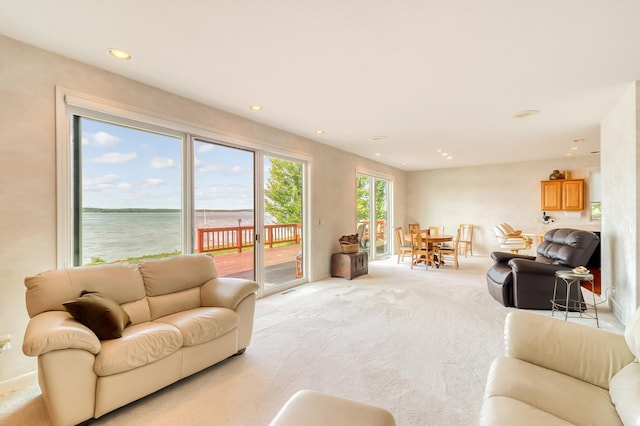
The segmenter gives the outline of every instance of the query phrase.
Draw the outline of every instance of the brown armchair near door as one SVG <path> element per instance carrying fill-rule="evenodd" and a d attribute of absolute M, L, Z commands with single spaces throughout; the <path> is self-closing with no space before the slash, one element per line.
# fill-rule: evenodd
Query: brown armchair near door
<path fill-rule="evenodd" d="M 587 264 L 599 244 L 599 237 L 592 232 L 567 228 L 549 230 L 544 236 L 544 240 L 538 247 L 536 256 L 530 256 L 501 252 L 492 252 L 491 256 L 495 263 L 489 269 L 486 276 L 489 293 L 499 302 L 508 307 L 527 309 L 550 310 L 555 280 L 555 272 L 559 270 L 569 270 L 574 267 Z M 572 286 L 570 299 L 581 300 L 577 287 Z M 562 298 L 566 296 L 564 286 L 559 286 L 557 297 Z"/>

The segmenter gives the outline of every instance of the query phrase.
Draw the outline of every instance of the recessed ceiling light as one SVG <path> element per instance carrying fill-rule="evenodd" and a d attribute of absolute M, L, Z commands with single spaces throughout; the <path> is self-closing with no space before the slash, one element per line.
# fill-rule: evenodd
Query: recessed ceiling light
<path fill-rule="evenodd" d="M 447 157 L 449 154 L 445 152 L 443 152 L 440 154 L 444 157 Z"/>
<path fill-rule="evenodd" d="M 532 110 L 524 110 L 519 112 L 514 115 L 514 118 L 523 118 L 532 116 L 538 114 L 539 112 L 538 110 L 534 110 L 530 109 Z"/>
<path fill-rule="evenodd" d="M 578 139 L 574 139 L 573 142 L 578 143 L 585 142 L 585 139 L 584 138 L 580 138 Z"/>
<path fill-rule="evenodd" d="M 567 153 L 566 156 L 573 156 L 573 154 L 571 153 Z"/>
<path fill-rule="evenodd" d="M 451 156 L 447 156 L 446 159 L 449 160 L 453 159 L 453 157 Z"/>
<path fill-rule="evenodd" d="M 112 48 L 108 50 L 108 53 L 112 56 L 118 59 L 125 60 L 129 60 L 132 58 L 131 55 L 124 51 L 119 49 Z"/>
<path fill-rule="evenodd" d="M 381 153 L 375 153 L 375 156 L 381 156 Z"/>
<path fill-rule="evenodd" d="M 262 106 L 256 105 L 252 105 L 251 104 L 250 109 L 254 111 L 258 111 L 262 110 Z"/>
<path fill-rule="evenodd" d="M 436 152 L 441 153 L 442 151 L 442 149 L 437 149 Z"/>
<path fill-rule="evenodd" d="M 326 132 L 323 130 L 315 130 L 315 133 L 319 135 L 323 134 Z"/>
<path fill-rule="evenodd" d="M 370 140 L 375 142 L 376 141 L 382 141 L 386 139 L 386 137 L 381 135 L 377 135 L 379 136 L 374 136 L 370 137 Z"/>
<path fill-rule="evenodd" d="M 574 146 L 569 148 L 572 150 L 576 150 L 579 148 L 575 146 Z"/>

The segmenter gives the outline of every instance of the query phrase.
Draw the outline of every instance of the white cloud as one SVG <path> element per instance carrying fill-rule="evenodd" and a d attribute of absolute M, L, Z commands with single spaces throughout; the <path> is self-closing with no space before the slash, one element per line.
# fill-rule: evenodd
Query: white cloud
<path fill-rule="evenodd" d="M 119 176 L 110 174 L 111 175 L 107 175 L 88 177 L 84 178 L 82 183 L 84 191 L 90 191 L 111 188 L 118 184 Z"/>
<path fill-rule="evenodd" d="M 121 139 L 104 131 L 100 131 L 93 135 L 95 142 L 98 146 L 111 146 L 120 143 Z"/>
<path fill-rule="evenodd" d="M 148 178 L 146 179 L 145 179 L 142 185 L 142 187 L 147 188 L 160 186 L 161 185 L 165 183 L 162 179 L 154 178 Z"/>
<path fill-rule="evenodd" d="M 227 188 L 227 193 L 228 195 L 238 199 L 252 199 L 254 196 L 254 192 L 252 186 L 232 185 Z"/>
<path fill-rule="evenodd" d="M 198 167 L 198 171 L 203 172 L 207 172 L 223 170 L 225 166 L 218 164 L 205 164 L 207 165 L 202 165 Z"/>
<path fill-rule="evenodd" d="M 158 169 L 167 168 L 171 168 L 175 167 L 175 161 L 170 158 L 166 158 L 156 157 L 152 159 L 151 164 L 152 167 Z"/>
<path fill-rule="evenodd" d="M 203 143 L 199 144 L 197 152 L 208 152 L 213 151 L 215 147 L 214 146 L 213 144 Z"/>
<path fill-rule="evenodd" d="M 233 174 L 238 174 L 243 172 L 244 171 L 243 167 L 239 166 L 235 166 L 231 168 L 230 171 Z"/>
<path fill-rule="evenodd" d="M 128 162 L 133 160 L 137 158 L 137 154 L 135 152 L 125 153 L 113 152 L 109 152 L 111 153 L 106 153 L 98 157 L 93 157 L 90 161 L 98 163 L 119 164 Z"/>
<path fill-rule="evenodd" d="M 110 146 L 116 145 L 120 143 L 122 139 L 103 131 L 95 133 L 82 133 L 82 145 Z"/>

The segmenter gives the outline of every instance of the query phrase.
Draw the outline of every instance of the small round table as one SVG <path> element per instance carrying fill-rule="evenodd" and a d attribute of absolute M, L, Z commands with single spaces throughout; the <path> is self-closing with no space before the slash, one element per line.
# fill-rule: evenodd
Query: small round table
<path fill-rule="evenodd" d="M 553 296 L 551 300 L 552 310 L 552 316 L 554 316 L 555 311 L 564 309 L 565 313 L 565 320 L 567 320 L 570 307 L 574 310 L 578 310 L 580 319 L 584 317 L 595 319 L 597 327 L 599 328 L 599 322 L 597 310 L 597 306 L 595 300 L 595 293 L 594 278 L 593 274 L 588 273 L 584 274 L 579 274 L 572 271 L 556 271 Z M 571 286 L 576 284 L 579 297 L 581 295 L 580 290 L 582 280 L 591 283 L 591 290 L 593 298 L 591 306 L 594 308 L 594 314 L 583 313 L 583 303 L 585 306 L 589 304 L 584 300 L 580 300 L 570 299 L 570 292 Z M 559 280 L 566 285 L 566 300 L 558 300 L 556 297 Z"/>

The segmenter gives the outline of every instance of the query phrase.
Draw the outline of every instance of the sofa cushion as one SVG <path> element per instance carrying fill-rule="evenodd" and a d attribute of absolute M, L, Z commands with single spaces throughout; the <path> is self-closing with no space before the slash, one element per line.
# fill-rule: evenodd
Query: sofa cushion
<path fill-rule="evenodd" d="M 640 365 L 637 361 L 626 366 L 613 377 L 610 383 L 609 389 L 612 400 L 620 417 L 625 425 L 640 425 Z"/>
<path fill-rule="evenodd" d="M 201 307 L 201 286 L 197 286 L 189 289 L 161 295 L 147 297 L 150 313 L 150 317 L 152 321 L 171 314 Z"/>
<path fill-rule="evenodd" d="M 146 296 L 144 284 L 137 265 L 127 264 L 112 264 L 86 267 L 75 267 L 44 272 L 25 278 L 27 309 L 30 317 L 46 311 L 56 310 L 64 311 L 63 303 L 79 296 L 83 290 L 99 292 L 121 304 L 141 299 Z"/>
<path fill-rule="evenodd" d="M 179 330 L 183 337 L 183 346 L 192 346 L 211 341 L 223 335 L 236 328 L 239 322 L 239 315 L 234 311 L 226 308 L 212 307 L 203 307 L 173 314 L 158 319 L 155 322 L 170 324 Z"/>
<path fill-rule="evenodd" d="M 488 376 L 485 394 L 486 398 L 501 396 L 521 401 L 568 422 L 575 424 L 586 424 L 614 426 L 622 424 L 611 401 L 608 391 L 602 388 L 564 374 L 520 360 L 513 358 L 503 357 L 495 360 L 492 365 Z"/>
<path fill-rule="evenodd" d="M 164 358 L 180 349 L 183 342 L 182 334 L 175 327 L 162 323 L 149 322 L 131 326 L 125 329 L 121 338 L 116 340 L 107 340 L 102 342 L 102 348 L 95 361 L 94 370 L 98 376 L 106 376 L 134 369 Z"/>
<path fill-rule="evenodd" d="M 158 296 L 177 292 L 199 286 L 209 280 L 217 277 L 217 271 L 214 263 L 212 257 L 205 254 L 186 254 L 163 259 L 143 262 L 139 266 L 140 271 L 144 280 L 145 289 L 148 296 Z"/>
<path fill-rule="evenodd" d="M 120 338 L 125 327 L 130 324 L 130 320 L 129 316 L 120 306 L 117 302 L 97 292 L 82 291 L 81 296 L 73 300 L 62 303 L 68 312 L 78 321 L 86 326 L 94 332 L 99 339 L 111 339 Z"/>
<path fill-rule="evenodd" d="M 574 424 L 561 419 L 534 406 L 528 404 L 519 400 L 503 396 L 494 396 L 485 400 L 482 406 L 479 424 L 481 426 L 505 425 L 532 426 L 549 425 L 560 426 L 571 426 Z"/>

